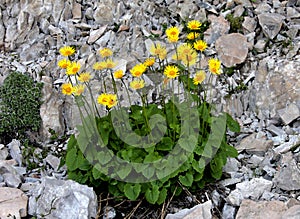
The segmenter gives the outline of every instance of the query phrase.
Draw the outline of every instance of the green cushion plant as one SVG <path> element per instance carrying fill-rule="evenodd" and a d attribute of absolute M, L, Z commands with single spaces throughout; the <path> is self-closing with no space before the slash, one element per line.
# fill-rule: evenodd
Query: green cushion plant
<path fill-rule="evenodd" d="M 0 88 L 0 138 L 1 142 L 6 143 L 10 142 L 12 139 L 16 138 L 21 140 L 25 138 L 27 131 L 36 132 L 40 128 L 41 122 L 40 111 L 42 92 L 41 92 L 43 84 L 36 82 L 28 75 L 17 72 L 12 72 L 4 81 L 3 85 Z"/>

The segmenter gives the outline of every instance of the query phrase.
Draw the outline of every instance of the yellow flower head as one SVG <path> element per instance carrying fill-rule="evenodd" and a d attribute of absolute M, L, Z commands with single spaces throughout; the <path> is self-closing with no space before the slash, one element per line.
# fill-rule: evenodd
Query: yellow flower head
<path fill-rule="evenodd" d="M 62 83 L 61 89 L 63 94 L 67 95 L 71 95 L 73 93 L 74 89 L 72 85 L 70 84 L 72 83 L 64 83 L 63 85 Z"/>
<path fill-rule="evenodd" d="M 194 48 L 199 51 L 203 52 L 207 47 L 207 43 L 206 42 L 202 40 L 199 40 L 194 43 Z"/>
<path fill-rule="evenodd" d="M 193 49 L 190 44 L 183 43 L 185 44 L 182 44 L 178 47 L 177 52 L 180 59 L 184 56 L 191 54 L 193 51 Z"/>
<path fill-rule="evenodd" d="M 151 57 L 151 58 L 146 59 L 144 63 L 143 64 L 148 67 L 152 66 L 152 64 L 153 66 L 155 62 L 155 58 Z"/>
<path fill-rule="evenodd" d="M 179 37 L 179 28 L 177 27 L 171 27 L 167 29 L 166 32 L 167 37 L 169 42 L 173 43 L 178 41 Z"/>
<path fill-rule="evenodd" d="M 117 104 L 117 95 L 113 94 L 112 94 L 102 93 L 104 94 L 99 95 L 97 99 L 97 101 L 98 103 L 108 107 L 109 108 L 111 108 Z"/>
<path fill-rule="evenodd" d="M 111 56 L 113 53 L 111 49 L 107 48 L 102 48 L 104 49 L 99 50 L 100 55 L 104 58 L 107 57 Z"/>
<path fill-rule="evenodd" d="M 135 65 L 130 71 L 133 76 L 135 77 L 139 77 L 146 71 L 147 67 L 147 66 L 142 63 Z"/>
<path fill-rule="evenodd" d="M 66 74 L 69 75 L 74 75 L 79 72 L 79 71 L 81 67 L 81 66 L 79 62 L 71 62 L 71 63 L 67 68 Z"/>
<path fill-rule="evenodd" d="M 93 65 L 93 69 L 98 70 L 102 70 L 106 67 L 106 63 L 103 61 L 101 62 L 97 62 Z"/>
<path fill-rule="evenodd" d="M 174 78 L 178 76 L 179 75 L 179 71 L 178 67 L 172 65 L 168 65 L 168 67 L 167 65 L 164 71 L 164 74 L 169 78 Z"/>
<path fill-rule="evenodd" d="M 196 20 L 191 20 L 193 21 L 189 21 L 187 25 L 188 29 L 193 30 L 199 30 L 201 25 L 202 25 L 201 22 L 200 22 Z"/>
<path fill-rule="evenodd" d="M 116 65 L 116 63 L 111 59 L 107 59 L 105 62 L 105 68 L 110 69 L 114 68 Z"/>
<path fill-rule="evenodd" d="M 130 83 L 130 87 L 135 90 L 142 89 L 145 85 L 145 84 L 144 80 L 140 79 L 142 80 L 134 80 Z"/>
<path fill-rule="evenodd" d="M 206 76 L 204 71 L 202 70 L 201 70 L 197 72 L 196 73 L 193 79 L 193 83 L 196 85 L 198 85 L 198 84 L 203 82 L 205 80 Z"/>
<path fill-rule="evenodd" d="M 178 47 L 178 52 L 177 52 L 179 57 L 177 58 L 180 60 L 186 65 L 190 65 L 190 66 L 195 64 L 197 60 L 197 54 L 195 50 L 190 46 L 192 45 L 187 44 L 183 44 Z"/>
<path fill-rule="evenodd" d="M 67 59 L 63 59 L 58 61 L 58 66 L 63 69 L 66 69 L 69 65 L 70 67 L 71 61 Z"/>
<path fill-rule="evenodd" d="M 85 87 L 83 84 L 79 84 L 79 85 L 74 86 L 73 90 L 73 94 L 76 96 L 80 96 L 84 91 Z"/>
<path fill-rule="evenodd" d="M 114 72 L 114 78 L 119 79 L 121 79 L 124 75 L 124 74 L 123 70 L 118 70 Z"/>
<path fill-rule="evenodd" d="M 78 80 L 81 82 L 89 82 L 90 81 L 92 77 L 90 73 L 88 72 L 83 72 L 85 73 L 81 73 L 78 77 Z"/>
<path fill-rule="evenodd" d="M 193 51 L 189 54 L 183 55 L 181 58 L 182 61 L 186 66 L 190 65 L 189 66 L 195 65 L 197 60 L 197 53 L 194 51 Z"/>
<path fill-rule="evenodd" d="M 192 32 L 187 35 L 187 39 L 192 40 L 197 38 L 201 35 L 198 33 Z"/>
<path fill-rule="evenodd" d="M 167 52 L 166 48 L 159 43 L 158 42 L 155 46 L 155 44 L 151 46 L 153 47 L 150 48 L 150 51 L 151 55 L 159 57 L 159 59 L 163 60 L 163 58 L 164 60 L 167 54 Z"/>
<path fill-rule="evenodd" d="M 221 73 L 220 68 L 221 70 L 221 62 L 217 59 L 211 58 L 208 62 L 209 69 L 211 73 L 219 75 Z"/>
<path fill-rule="evenodd" d="M 70 56 L 74 54 L 75 53 L 75 49 L 73 47 L 67 46 L 65 46 L 61 48 L 60 49 L 59 51 L 62 56 Z"/>

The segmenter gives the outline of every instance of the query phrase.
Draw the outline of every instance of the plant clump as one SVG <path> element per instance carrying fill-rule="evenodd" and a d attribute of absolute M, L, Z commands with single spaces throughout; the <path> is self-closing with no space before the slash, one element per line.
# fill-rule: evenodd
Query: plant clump
<path fill-rule="evenodd" d="M 17 72 L 12 72 L 4 81 L 3 85 L 0 88 L 0 138 L 1 142 L 7 143 L 16 138 L 22 140 L 27 137 L 25 132 L 35 132 L 39 130 L 41 123 L 40 110 L 42 93 L 41 91 L 43 84 L 34 81 L 30 76 Z"/>
<path fill-rule="evenodd" d="M 68 168 L 68 177 L 81 183 L 92 186 L 98 191 L 107 190 L 116 197 L 121 196 L 134 200 L 144 197 L 151 204 L 163 204 L 168 196 L 180 194 L 183 189 L 197 190 L 207 183 L 220 179 L 222 175 L 222 169 L 228 158 L 237 156 L 237 151 L 226 142 L 226 131 L 238 132 L 240 127 L 236 121 L 227 113 L 216 114 L 212 97 L 212 80 L 219 78 L 222 73 L 222 64 L 217 57 L 206 57 L 205 51 L 208 46 L 204 40 L 201 27 L 202 23 L 196 20 L 192 20 L 180 27 L 174 26 L 165 29 L 167 43 L 160 41 L 152 42 L 148 49 L 150 56 L 138 62 L 128 72 L 118 68 L 117 61 L 112 50 L 108 48 L 100 48 L 99 53 L 101 59 L 93 65 L 94 73 L 88 73 L 82 70 L 72 54 L 67 53 L 70 47 L 64 47 L 59 51 L 63 59 L 58 62 L 58 66 L 66 73 L 67 79 L 61 88 L 64 94 L 73 96 L 78 108 L 81 118 L 82 124 L 77 126 L 79 134 L 70 136 L 65 161 Z M 126 92 L 129 106 L 122 106 L 120 95 L 121 89 Z M 100 90 L 92 90 L 91 80 L 98 80 L 101 86 Z M 149 89 L 154 89 L 159 96 L 153 100 L 149 100 Z M 141 102 L 132 102 L 132 94 L 137 94 Z M 150 85 L 145 75 L 153 79 L 153 85 Z M 101 116 L 100 110 L 106 111 L 105 115 Z M 205 58 L 207 64 L 202 63 Z M 108 89 L 108 84 L 113 89 Z"/>

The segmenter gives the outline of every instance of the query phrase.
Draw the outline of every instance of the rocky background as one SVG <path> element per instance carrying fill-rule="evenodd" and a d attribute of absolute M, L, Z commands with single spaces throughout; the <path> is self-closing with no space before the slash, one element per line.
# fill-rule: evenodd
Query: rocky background
<path fill-rule="evenodd" d="M 114 0 L 65 0 L 0 0 L 0 86 L 11 71 L 29 72 L 35 80 L 43 82 L 43 104 L 41 108 L 42 127 L 38 136 L 44 147 L 34 150 L 39 168 L 29 171 L 22 164 L 22 146 L 16 139 L 7 145 L 0 144 L 0 218 L 6 218 L 10 214 L 17 218 L 35 216 L 39 218 L 87 218 L 96 217 L 98 210 L 97 197 L 91 188 L 66 180 L 66 171 L 64 167 L 59 169 L 60 151 L 65 149 L 66 144 L 64 139 L 54 142 L 49 141 L 51 128 L 59 136 L 71 133 L 76 124 L 79 120 L 72 99 L 62 95 L 59 88 L 66 78 L 56 65 L 59 58 L 58 49 L 64 45 L 75 45 L 79 50 L 77 57 L 88 70 L 97 59 L 96 51 L 102 47 L 109 47 L 116 51 L 124 68 L 129 69 L 136 63 L 136 58 L 146 54 L 145 38 L 155 34 L 162 35 L 162 24 L 177 25 L 183 19 L 196 19 L 210 22 L 210 27 L 205 33 L 205 39 L 210 45 L 207 55 L 217 54 L 225 67 L 233 69 L 234 75 L 226 77 L 224 83 L 214 84 L 221 91 L 217 96 L 220 100 L 219 108 L 227 111 L 237 119 L 243 128 L 238 137 L 232 136 L 231 140 L 240 153 L 237 159 L 229 159 L 224 171 L 226 178 L 217 183 L 219 189 L 214 189 L 208 196 L 208 201 L 185 211 L 177 208 L 168 209 L 168 213 L 176 213 L 182 216 L 168 214 L 167 218 L 194 218 L 197 214 L 201 218 L 299 218 L 300 214 L 300 76 L 300 35 L 300 0 L 281 1 L 277 0 L 230 0 L 226 1 L 212 0 L 205 1 L 175 0 L 132 0 L 128 1 Z M 242 17 L 237 30 L 225 17 L 229 14 L 236 18 Z M 104 218 L 115 218 L 116 211 L 113 207 Z M 228 87 L 236 91 L 227 98 L 221 98 L 228 94 Z M 48 150 L 45 159 L 38 159 L 46 148 Z M 245 84 L 247 90 L 237 89 Z M 217 210 L 218 214 L 211 214 Z"/>

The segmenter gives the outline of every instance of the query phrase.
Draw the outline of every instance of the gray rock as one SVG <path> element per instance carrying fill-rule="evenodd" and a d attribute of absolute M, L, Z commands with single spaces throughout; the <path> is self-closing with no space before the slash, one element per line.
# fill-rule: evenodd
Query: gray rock
<path fill-rule="evenodd" d="M 281 218 L 294 219 L 299 219 L 300 213 L 300 205 L 296 205 L 294 206 L 293 206 L 286 211 L 282 214 Z"/>
<path fill-rule="evenodd" d="M 57 171 L 60 163 L 60 159 L 62 158 L 59 158 L 53 155 L 49 154 L 45 159 L 45 160 L 49 165 L 50 163 L 50 166 L 55 170 L 53 171 Z"/>
<path fill-rule="evenodd" d="M 257 138 L 258 133 L 254 133 L 248 136 L 243 139 L 242 140 L 239 145 L 235 146 L 238 151 L 242 151 L 244 150 L 248 152 L 249 153 L 260 155 L 264 154 L 268 149 L 272 147 L 273 144 L 271 140 L 267 140 L 265 137 Z"/>
<path fill-rule="evenodd" d="M 97 210 L 97 199 L 96 195 L 93 190 L 93 189 L 70 180 L 64 181 L 51 178 L 42 178 L 41 184 L 37 185 L 33 190 L 29 191 L 30 195 L 29 202 L 29 214 L 39 217 L 48 218 L 67 218 L 88 219 L 96 216 Z"/>
<path fill-rule="evenodd" d="M 223 168 L 223 172 L 230 173 L 238 172 L 238 171 L 241 166 L 240 162 L 237 159 L 233 158 L 228 158 L 226 163 L 224 167 Z"/>
<path fill-rule="evenodd" d="M 286 205 L 282 202 L 278 201 L 269 201 L 271 202 L 265 201 L 255 202 L 255 201 L 244 199 L 246 200 L 243 200 L 241 205 L 237 213 L 236 218 L 237 219 L 244 219 L 263 218 L 282 219 L 281 214 L 286 211 L 287 209 Z"/>
<path fill-rule="evenodd" d="M 298 92 L 300 88 L 300 84 L 298 82 L 300 79 L 300 75 L 298 74 L 298 70 L 300 66 L 299 62 L 281 59 L 270 56 L 260 60 L 253 85 L 250 89 L 250 98 L 248 98 L 254 102 L 250 102 L 249 109 L 250 111 L 259 112 L 258 117 L 263 120 L 276 117 L 279 109 L 285 109 L 288 103 L 293 104 L 291 103 L 299 104 L 300 97 L 300 93 Z M 276 65 L 272 68 L 267 65 L 267 63 L 270 63 L 272 59 L 276 59 Z"/>
<path fill-rule="evenodd" d="M 274 134 L 283 138 L 285 138 L 287 135 L 282 129 L 275 126 L 275 125 L 272 124 L 268 126 L 267 129 L 269 131 Z"/>
<path fill-rule="evenodd" d="M 8 158 L 9 153 L 7 148 L 5 147 L 1 149 L 0 150 L 0 160 L 6 160 L 7 156 Z"/>
<path fill-rule="evenodd" d="M 10 173 L 4 173 L 3 176 L 4 181 L 8 187 L 14 188 L 18 188 L 21 184 L 22 183 L 21 179 L 19 175 L 17 175 Z"/>
<path fill-rule="evenodd" d="M 254 32 L 256 28 L 257 24 L 257 21 L 253 18 L 246 16 L 248 17 L 244 17 L 244 20 L 242 24 L 243 28 L 249 33 Z"/>
<path fill-rule="evenodd" d="M 274 151 L 277 153 L 285 153 L 289 151 L 294 148 L 295 148 L 300 145 L 300 135 L 289 135 L 289 141 L 281 144 L 278 147 L 274 148 Z"/>
<path fill-rule="evenodd" d="M 103 26 L 100 28 L 96 30 L 91 31 L 89 36 L 88 41 L 89 44 L 93 43 L 99 39 L 103 34 L 105 31 L 107 27 L 107 25 Z"/>
<path fill-rule="evenodd" d="M 271 181 L 263 179 L 264 178 L 253 178 L 252 180 L 248 181 L 246 181 L 236 184 L 236 189 L 231 192 L 227 198 L 228 202 L 232 205 L 235 206 L 239 206 L 242 200 L 248 198 L 254 199 L 256 200 L 260 198 L 264 191 L 270 191 L 272 187 L 273 183 Z"/>
<path fill-rule="evenodd" d="M 284 17 L 282 15 L 274 13 L 263 13 L 258 15 L 258 18 L 260 26 L 261 26 L 264 33 L 268 38 L 273 39 L 279 32 L 281 28 Z"/>
<path fill-rule="evenodd" d="M 254 47 L 256 50 L 256 51 L 260 53 L 264 52 L 265 47 L 267 42 L 266 39 L 259 39 L 254 46 Z"/>
<path fill-rule="evenodd" d="M 231 67 L 237 65 L 235 64 L 240 64 L 244 62 L 247 56 L 248 52 L 248 46 L 247 39 L 244 35 L 237 33 L 231 33 L 233 34 L 224 35 L 218 38 L 215 45 L 217 53 L 219 54 L 221 62 L 227 67 Z"/>
<path fill-rule="evenodd" d="M 284 154 L 281 163 L 281 167 L 277 174 L 275 175 L 274 180 L 273 180 L 277 187 L 281 189 L 289 191 L 294 190 L 299 190 L 300 188 L 300 170 L 297 165 L 295 159 L 293 159 L 291 151 L 286 154 Z"/>
<path fill-rule="evenodd" d="M 44 84 L 42 92 L 43 96 L 42 100 L 43 104 L 41 105 L 40 112 L 41 117 L 42 121 L 42 126 L 40 130 L 40 135 L 41 133 L 42 138 L 47 139 L 51 137 L 51 135 L 48 130 L 49 130 L 49 128 L 53 129 L 58 135 L 62 135 L 64 131 L 65 126 L 64 125 L 62 113 L 63 105 L 63 101 L 61 97 L 60 96 L 60 91 L 57 91 L 53 86 L 51 77 L 44 76 L 43 75 L 42 80 Z"/>
<path fill-rule="evenodd" d="M 222 219 L 235 219 L 236 209 L 236 208 L 226 203 L 225 204 L 222 210 Z"/>
<path fill-rule="evenodd" d="M 21 190 L 13 188 L 9 188 L 5 187 L 4 188 L 0 188 L 0 218 L 6 219 L 7 218 L 12 218 L 19 219 L 22 217 L 26 217 L 27 215 L 27 208 L 28 198 Z"/>
<path fill-rule="evenodd" d="M 290 124 L 293 121 L 300 117 L 300 112 L 299 108 L 296 104 L 290 103 L 286 108 L 278 110 L 278 113 L 281 118 L 286 125 Z"/>
<path fill-rule="evenodd" d="M 167 214 L 166 219 L 196 219 L 194 218 L 201 219 L 211 219 L 212 217 L 210 210 L 211 210 L 212 206 L 212 204 L 210 200 L 202 204 L 197 205 L 194 207 L 190 209 L 184 209 L 174 214 Z"/>
<path fill-rule="evenodd" d="M 22 153 L 20 147 L 20 141 L 19 141 L 15 139 L 13 139 L 12 142 L 7 145 L 9 149 L 10 155 L 14 160 L 16 160 L 20 167 L 22 164 L 23 160 Z"/>
<path fill-rule="evenodd" d="M 104 211 L 103 215 L 103 219 L 112 219 L 116 217 L 116 211 L 113 207 L 107 206 L 103 208 L 103 213 Z"/>
<path fill-rule="evenodd" d="M 228 33 L 230 29 L 230 25 L 229 23 L 224 17 L 220 16 L 218 17 L 214 15 L 210 15 L 209 17 L 208 15 L 208 19 L 211 23 L 210 28 L 206 31 L 204 33 L 204 40 L 209 44 L 210 44 L 214 43 L 217 39 L 223 35 Z"/>
<path fill-rule="evenodd" d="M 94 18 L 96 23 L 100 25 L 104 25 L 109 24 L 113 21 L 113 10 L 114 4 L 112 0 L 105 0 L 107 1 L 98 2 L 96 8 L 95 13 L 94 11 L 93 18 Z"/>

